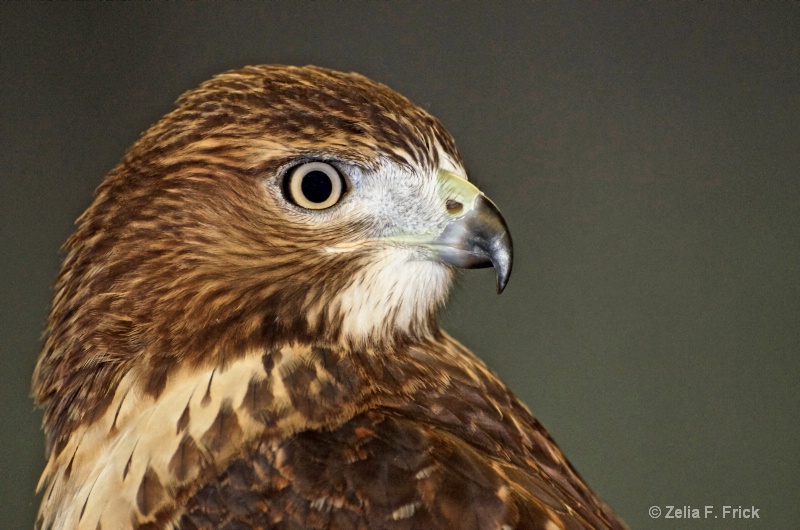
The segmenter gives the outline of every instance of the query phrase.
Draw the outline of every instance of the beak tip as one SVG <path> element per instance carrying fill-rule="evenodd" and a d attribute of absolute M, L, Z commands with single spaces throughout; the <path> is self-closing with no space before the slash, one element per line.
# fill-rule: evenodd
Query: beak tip
<path fill-rule="evenodd" d="M 498 295 L 502 294 L 507 284 L 507 280 L 502 280 L 498 277 L 497 286 L 497 293 Z"/>
<path fill-rule="evenodd" d="M 498 295 L 502 294 L 506 287 L 510 278 L 511 272 L 511 263 L 510 254 L 507 259 L 501 260 L 493 264 L 496 272 L 496 286 Z"/>

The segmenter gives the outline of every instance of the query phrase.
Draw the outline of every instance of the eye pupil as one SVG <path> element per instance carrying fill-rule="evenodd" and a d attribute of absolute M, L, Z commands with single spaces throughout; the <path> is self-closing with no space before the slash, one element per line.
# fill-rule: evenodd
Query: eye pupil
<path fill-rule="evenodd" d="M 323 203 L 330 197 L 333 190 L 333 185 L 329 176 L 325 173 L 319 170 L 315 170 L 308 173 L 302 178 L 301 187 L 302 192 L 306 199 L 314 203 Z"/>

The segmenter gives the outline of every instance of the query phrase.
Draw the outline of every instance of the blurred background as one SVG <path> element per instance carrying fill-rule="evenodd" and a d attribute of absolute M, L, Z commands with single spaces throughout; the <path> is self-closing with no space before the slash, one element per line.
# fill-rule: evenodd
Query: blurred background
<path fill-rule="evenodd" d="M 500 206 L 512 230 L 517 255 L 507 292 L 496 297 L 491 270 L 466 274 L 442 316 L 443 326 L 487 361 L 536 413 L 586 480 L 634 528 L 800 528 L 800 189 L 800 6 L 796 3 L 529 3 L 319 2 L 0 4 L 0 208 L 1 223 L 0 344 L 2 417 L 0 421 L 0 528 L 31 528 L 38 502 L 33 493 L 44 462 L 39 412 L 27 396 L 63 243 L 100 182 L 144 129 L 170 110 L 179 95 L 217 72 L 257 63 L 315 64 L 364 74 L 395 89 L 440 118 L 457 140 L 473 180 Z M 694 521 L 649 518 L 649 507 L 714 505 L 718 519 Z M 722 520 L 723 505 L 759 508 L 759 520 Z"/>

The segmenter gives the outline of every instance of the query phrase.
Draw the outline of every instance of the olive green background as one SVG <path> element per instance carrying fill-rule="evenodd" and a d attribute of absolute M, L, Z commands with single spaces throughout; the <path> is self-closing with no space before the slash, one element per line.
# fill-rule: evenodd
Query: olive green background
<path fill-rule="evenodd" d="M 442 319 L 446 329 L 480 354 L 515 390 L 545 424 L 582 475 L 635 528 L 800 528 L 800 47 L 800 6 L 796 3 L 406 3 L 272 2 L 204 4 L 0 4 L 0 144 L 2 260 L 1 324 L 0 529 L 31 528 L 37 503 L 33 491 L 44 461 L 39 415 L 26 395 L 63 243 L 101 180 L 145 128 L 171 109 L 176 96 L 219 71 L 256 63 L 314 64 L 359 72 L 391 86 L 440 118 L 456 138 L 474 181 L 499 205 L 512 229 L 517 255 L 507 293 L 495 296 L 491 271 L 466 273 Z M 714 505 L 717 519 L 686 521 L 649 518 L 649 507 Z M 759 508 L 759 520 L 722 520 L 723 505 Z"/>

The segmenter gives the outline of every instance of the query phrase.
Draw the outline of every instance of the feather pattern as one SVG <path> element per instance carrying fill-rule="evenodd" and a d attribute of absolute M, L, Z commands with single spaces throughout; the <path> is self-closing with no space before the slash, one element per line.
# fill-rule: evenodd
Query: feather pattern
<path fill-rule="evenodd" d="M 430 248 L 408 242 L 440 233 L 460 207 L 436 186 L 440 170 L 464 180 L 465 170 L 451 137 L 434 117 L 386 87 L 360 76 L 313 67 L 257 66 L 222 74 L 180 97 L 177 108 L 148 130 L 104 181 L 68 242 L 33 383 L 34 399 L 45 407 L 48 463 L 39 485 L 45 491 L 37 526 L 44 528 L 318 528 L 322 529 L 391 528 L 623 528 L 613 512 L 591 492 L 537 420 L 478 358 L 438 328 L 435 315 L 447 298 L 454 267 L 432 257 Z M 308 161 L 324 161 L 344 176 L 348 190 L 335 206 L 315 212 L 288 201 L 282 179 L 294 167 Z"/>

